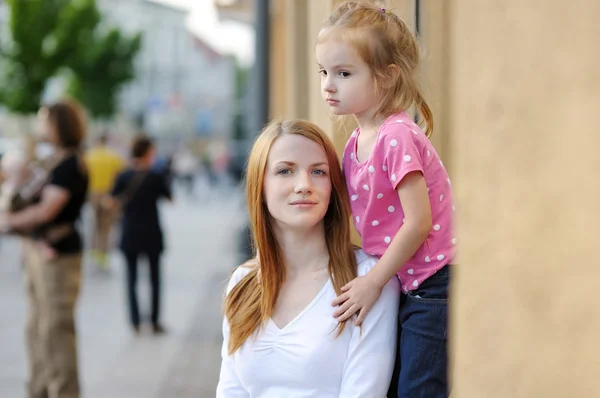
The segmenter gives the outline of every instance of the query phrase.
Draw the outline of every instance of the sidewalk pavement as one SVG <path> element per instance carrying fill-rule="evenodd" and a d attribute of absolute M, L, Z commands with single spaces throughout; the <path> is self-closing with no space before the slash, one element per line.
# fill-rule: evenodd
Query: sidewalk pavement
<path fill-rule="evenodd" d="M 119 253 L 113 253 L 110 274 L 101 274 L 86 261 L 81 294 L 77 310 L 78 343 L 83 398 L 194 398 L 214 397 L 220 363 L 222 297 L 228 276 L 240 259 L 238 239 L 245 220 L 245 210 L 239 191 L 218 200 L 203 204 L 183 200 L 179 203 L 162 206 L 162 218 L 168 248 L 163 263 L 163 289 L 162 318 L 169 331 L 165 336 L 155 336 L 144 330 L 139 338 L 133 335 L 128 325 L 125 296 L 124 263 Z M 25 383 L 27 375 L 24 335 L 26 308 L 18 248 L 14 239 L 2 238 L 0 242 L 0 351 L 0 397 L 15 398 L 25 397 Z M 138 286 L 142 315 L 149 310 L 149 285 L 146 267 L 140 267 Z"/>

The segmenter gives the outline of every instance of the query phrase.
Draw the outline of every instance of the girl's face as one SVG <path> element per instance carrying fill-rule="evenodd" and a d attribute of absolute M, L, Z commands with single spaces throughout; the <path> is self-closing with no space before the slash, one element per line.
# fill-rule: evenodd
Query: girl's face
<path fill-rule="evenodd" d="M 316 58 L 320 69 L 321 79 L 321 90 L 323 98 L 335 115 L 354 115 L 358 117 L 369 116 L 378 104 L 375 92 L 375 82 L 373 74 L 368 66 L 353 47 L 344 41 L 336 40 L 327 40 L 316 45 Z"/>
<path fill-rule="evenodd" d="M 284 134 L 274 142 L 269 152 L 264 181 L 264 198 L 269 212 L 274 221 L 277 229 L 309 230 L 321 224 L 329 206 L 332 191 L 328 160 L 324 151 L 318 144 L 303 136 L 296 134 Z"/>

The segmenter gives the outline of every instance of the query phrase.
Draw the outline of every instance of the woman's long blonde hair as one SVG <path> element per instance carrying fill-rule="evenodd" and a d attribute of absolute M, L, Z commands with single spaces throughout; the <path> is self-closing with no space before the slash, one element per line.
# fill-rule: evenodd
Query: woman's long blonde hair
<path fill-rule="evenodd" d="M 399 111 L 405 111 L 414 105 L 420 114 L 425 134 L 429 137 L 433 131 L 434 123 L 432 111 L 421 92 L 416 75 L 420 62 L 420 52 L 417 39 L 405 22 L 393 12 L 375 6 L 373 1 L 358 0 L 343 2 L 336 7 L 324 24 L 317 38 L 317 44 L 330 39 L 340 39 L 351 44 L 374 75 L 379 103 L 374 115 L 387 117 Z M 389 67 L 395 65 L 395 70 Z"/>
<path fill-rule="evenodd" d="M 225 314 L 230 327 L 230 336 L 228 350 L 230 355 L 240 348 L 244 343 L 272 314 L 282 285 L 286 277 L 283 253 L 274 233 L 272 219 L 264 199 L 264 177 L 270 150 L 274 142 L 283 135 L 295 134 L 308 138 L 324 150 L 329 164 L 330 175 L 332 190 L 330 203 L 324 219 L 325 237 L 330 256 L 328 271 L 337 295 L 341 294 L 341 288 L 357 276 L 357 265 L 350 234 L 350 206 L 345 182 L 333 144 L 323 131 L 310 122 L 299 120 L 275 121 L 266 126 L 257 138 L 250 153 L 246 174 L 246 186 L 247 200 L 254 245 L 255 250 L 260 254 L 260 265 L 261 275 L 258 279 L 258 266 L 254 267 L 227 295 L 225 303 Z M 343 323 L 338 326 L 337 336 L 343 331 L 345 324 Z"/>

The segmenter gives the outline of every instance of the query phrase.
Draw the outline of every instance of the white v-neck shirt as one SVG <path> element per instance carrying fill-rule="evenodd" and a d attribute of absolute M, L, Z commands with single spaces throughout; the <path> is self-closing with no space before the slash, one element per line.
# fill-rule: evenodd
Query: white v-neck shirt
<path fill-rule="evenodd" d="M 309 305 L 285 327 L 279 328 L 271 319 L 232 355 L 228 355 L 229 327 L 227 320 L 223 321 L 223 334 L 222 361 L 219 383 L 217 387 L 217 398 L 309 398 L 382 398 L 386 396 L 394 367 L 397 333 L 397 322 L 400 288 L 398 280 L 394 277 L 384 288 L 380 297 L 364 321 L 361 329 L 348 322 L 342 334 L 336 338 L 337 323 L 332 315 L 334 310 L 330 303 L 336 296 L 330 279 Z M 376 258 L 368 256 L 361 250 L 357 250 L 358 276 L 365 275 L 377 262 Z M 227 293 L 251 270 L 240 266 L 232 275 Z"/>

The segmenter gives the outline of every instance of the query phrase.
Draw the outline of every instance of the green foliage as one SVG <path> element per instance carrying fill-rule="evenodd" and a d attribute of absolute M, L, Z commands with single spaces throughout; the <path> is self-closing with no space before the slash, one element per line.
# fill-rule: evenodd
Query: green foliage
<path fill-rule="evenodd" d="M 0 49 L 0 102 L 10 110 L 17 113 L 32 113 L 37 111 L 48 80 L 56 76 L 65 68 L 71 69 L 69 88 L 69 92 L 81 101 L 95 115 L 108 116 L 114 112 L 116 93 L 122 84 L 134 77 L 133 61 L 140 48 L 140 36 L 126 37 L 117 29 L 107 30 L 101 23 L 101 16 L 96 5 L 96 0 L 7 0 L 10 12 L 9 22 L 10 42 Z"/>
<path fill-rule="evenodd" d="M 137 34 L 131 37 L 124 36 L 118 29 L 112 29 L 105 31 L 97 29 L 87 37 L 81 37 L 81 46 L 86 46 L 86 51 L 70 59 L 68 64 L 73 73 L 69 86 L 69 93 L 79 100 L 97 117 L 108 117 L 114 114 L 117 94 L 122 85 L 134 78 L 134 60 L 141 47 L 141 35 Z"/>

